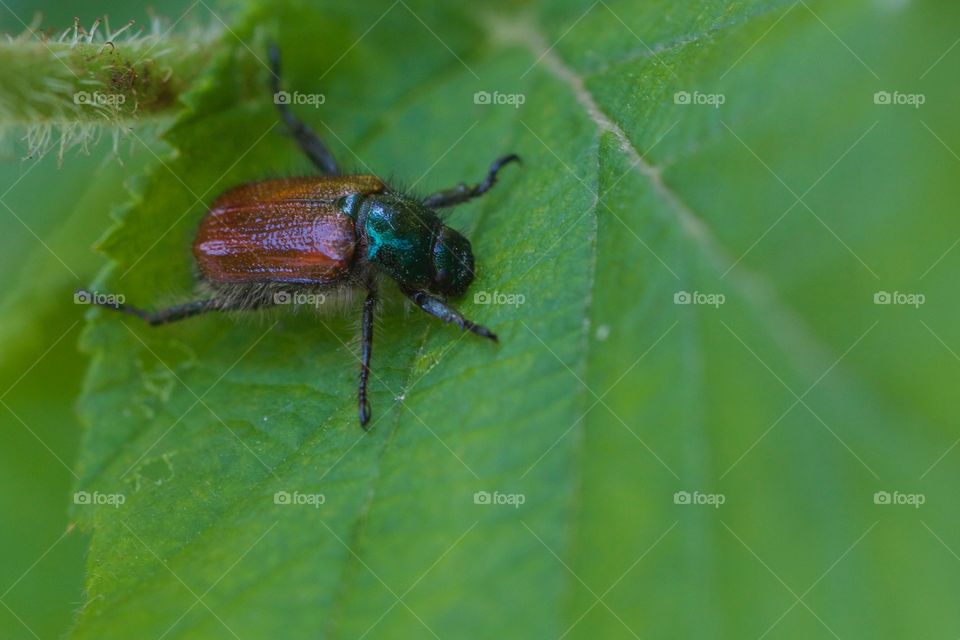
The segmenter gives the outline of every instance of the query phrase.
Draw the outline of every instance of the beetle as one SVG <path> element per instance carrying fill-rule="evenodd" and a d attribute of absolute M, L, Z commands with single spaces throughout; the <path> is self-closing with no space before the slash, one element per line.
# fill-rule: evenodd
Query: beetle
<path fill-rule="evenodd" d="M 281 65 L 279 48 L 272 44 L 268 51 L 272 74 L 270 84 L 279 116 L 301 150 L 321 174 L 312 176 L 274 179 L 242 184 L 218 196 L 202 219 L 192 246 L 198 272 L 200 299 L 152 311 L 82 292 L 97 305 L 134 315 L 155 327 L 213 311 L 241 311 L 265 308 L 286 300 L 294 293 L 348 293 L 359 289 L 367 294 L 362 305 L 358 409 L 360 425 L 366 429 L 372 415 L 367 395 L 379 283 L 385 278 L 394 280 L 403 294 L 425 313 L 495 342 L 498 337 L 487 328 L 470 321 L 446 301 L 463 295 L 475 278 L 475 262 L 469 239 L 445 224 L 438 212 L 481 196 L 494 186 L 501 167 L 521 159 L 514 153 L 495 159 L 482 182 L 472 185 L 462 183 L 421 199 L 392 187 L 375 175 L 342 174 L 334 157 L 319 136 L 293 113 L 287 100 L 279 99 Z"/>

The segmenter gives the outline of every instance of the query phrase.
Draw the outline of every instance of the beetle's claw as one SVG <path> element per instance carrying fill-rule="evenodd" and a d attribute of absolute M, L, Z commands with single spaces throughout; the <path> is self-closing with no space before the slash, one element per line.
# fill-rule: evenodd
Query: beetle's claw
<path fill-rule="evenodd" d="M 495 342 L 499 342 L 497 335 L 490 330 L 483 326 L 470 323 L 462 327 L 478 335 L 489 339 Z"/>
<path fill-rule="evenodd" d="M 359 404 L 359 418 L 361 426 L 365 431 L 369 430 L 368 424 L 370 420 L 371 414 L 369 403 L 364 397 Z"/>

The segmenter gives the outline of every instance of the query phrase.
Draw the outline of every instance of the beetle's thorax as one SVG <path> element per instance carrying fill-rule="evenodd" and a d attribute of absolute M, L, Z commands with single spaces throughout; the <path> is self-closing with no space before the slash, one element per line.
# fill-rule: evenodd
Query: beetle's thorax
<path fill-rule="evenodd" d="M 366 195 L 347 196 L 342 203 L 343 210 L 355 219 L 362 256 L 366 261 L 405 286 L 417 288 L 428 288 L 434 278 L 433 251 L 444 225 L 438 215 L 414 198 L 399 193 L 381 193 Z"/>

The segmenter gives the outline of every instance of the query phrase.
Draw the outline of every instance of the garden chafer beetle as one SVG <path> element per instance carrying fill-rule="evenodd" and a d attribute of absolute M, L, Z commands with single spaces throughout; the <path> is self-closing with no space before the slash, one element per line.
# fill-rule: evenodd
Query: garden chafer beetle
<path fill-rule="evenodd" d="M 96 304 L 134 315 L 155 326 L 214 311 L 252 310 L 270 307 L 298 293 L 365 291 L 362 307 L 360 370 L 358 400 L 360 424 L 365 428 L 372 416 L 367 395 L 379 281 L 385 277 L 394 280 L 403 294 L 425 313 L 496 342 L 494 332 L 463 317 L 446 299 L 462 296 L 475 278 L 475 263 L 470 241 L 445 223 L 436 211 L 482 196 L 494 185 L 501 167 L 520 158 L 515 154 L 504 155 L 492 163 L 484 180 L 474 185 L 461 184 L 420 199 L 393 188 L 375 175 L 343 175 L 329 149 L 313 131 L 293 114 L 288 101 L 274 99 L 279 114 L 297 144 L 322 175 L 274 179 L 242 184 L 218 196 L 202 219 L 193 244 L 203 298 L 153 311 L 117 302 L 97 302 L 101 296 L 91 296 Z M 271 87 L 275 97 L 280 95 L 280 50 L 273 44 L 268 51 L 272 69 Z"/>

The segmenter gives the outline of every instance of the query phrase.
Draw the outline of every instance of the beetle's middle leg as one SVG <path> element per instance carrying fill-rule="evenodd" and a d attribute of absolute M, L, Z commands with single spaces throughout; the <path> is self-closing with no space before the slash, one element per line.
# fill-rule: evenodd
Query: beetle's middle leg
<path fill-rule="evenodd" d="M 367 391 L 371 360 L 374 325 L 374 311 L 377 300 L 377 294 L 376 285 L 372 282 L 368 284 L 367 295 L 363 306 L 362 323 L 361 368 L 358 395 L 358 407 L 361 426 L 366 430 L 371 414 L 370 408 L 367 396 Z"/>
<path fill-rule="evenodd" d="M 273 93 L 273 98 L 281 117 L 300 148 L 320 171 L 326 174 L 335 175 L 339 173 L 337 164 L 332 154 L 317 134 L 307 125 L 293 114 L 289 104 L 289 94 L 281 91 L 280 84 L 281 65 L 279 49 L 275 43 L 270 43 L 268 50 L 268 56 L 270 61 L 272 74 L 271 79 L 271 86 Z"/>
<path fill-rule="evenodd" d="M 423 200 L 423 204 L 430 208 L 441 208 L 448 207 L 463 203 L 483 195 L 495 184 L 498 173 L 502 167 L 511 162 L 520 162 L 519 156 L 515 154 L 510 154 L 499 158 L 492 163 L 484 180 L 480 183 L 471 186 L 464 183 L 460 183 L 454 187 L 434 193 Z"/>

